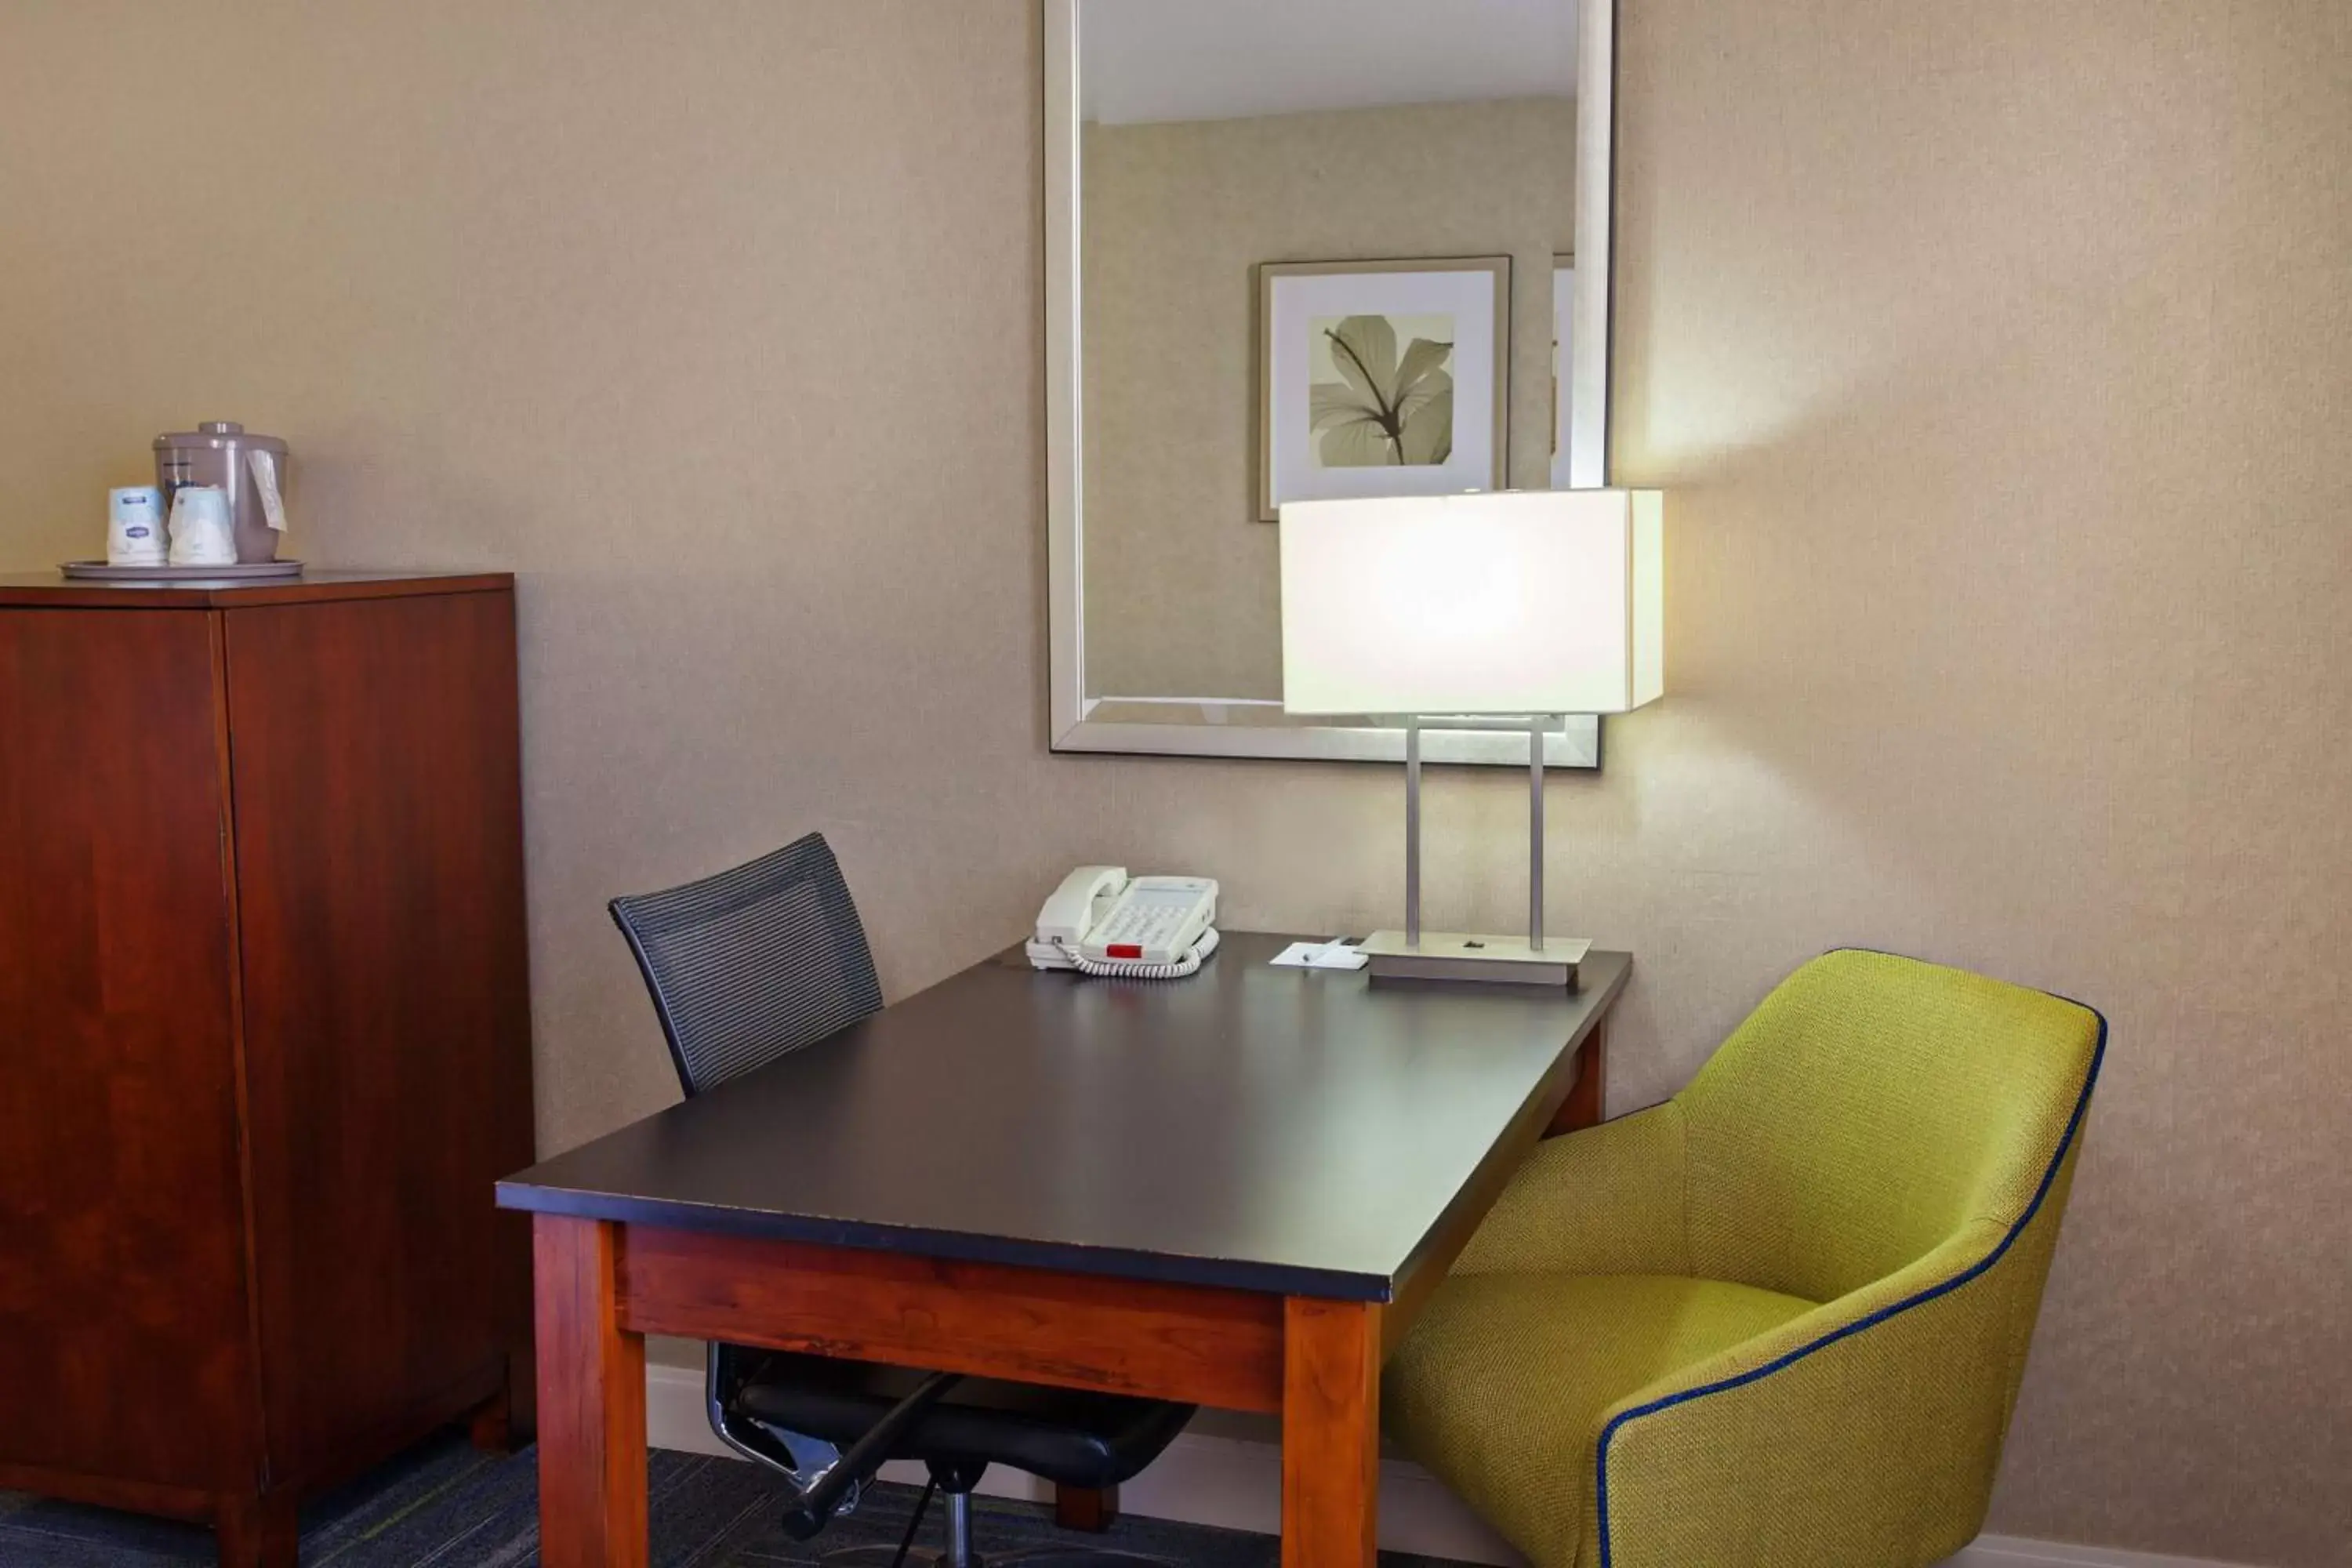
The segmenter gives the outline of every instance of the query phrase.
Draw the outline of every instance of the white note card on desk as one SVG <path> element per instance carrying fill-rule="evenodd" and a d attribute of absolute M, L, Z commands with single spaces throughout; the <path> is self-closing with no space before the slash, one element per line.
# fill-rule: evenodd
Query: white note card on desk
<path fill-rule="evenodd" d="M 1327 942 L 1301 942 L 1293 943 L 1269 962 L 1276 966 L 1346 970 L 1361 969 L 1368 961 L 1367 954 L 1340 939 Z"/>

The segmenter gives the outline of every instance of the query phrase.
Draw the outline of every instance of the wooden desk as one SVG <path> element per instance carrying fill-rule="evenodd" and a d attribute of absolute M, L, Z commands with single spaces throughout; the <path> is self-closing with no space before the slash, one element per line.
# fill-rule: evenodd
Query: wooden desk
<path fill-rule="evenodd" d="M 894 1005 L 856 1029 L 507 1180 L 499 1203 L 535 1213 L 543 1568 L 640 1568 L 647 1562 L 644 1334 L 666 1333 L 1280 1414 L 1284 1423 L 1283 1559 L 1286 1568 L 1360 1568 L 1374 1559 L 1379 1367 L 1537 1139 L 1598 1117 L 1604 1019 L 1631 972 L 1625 954 L 1592 953 L 1580 991 L 1370 984 L 1364 975 L 1269 968 L 1287 937 L 1234 932 L 1199 977 L 1173 982 L 1109 981 L 1029 971 L 1015 950 Z"/>

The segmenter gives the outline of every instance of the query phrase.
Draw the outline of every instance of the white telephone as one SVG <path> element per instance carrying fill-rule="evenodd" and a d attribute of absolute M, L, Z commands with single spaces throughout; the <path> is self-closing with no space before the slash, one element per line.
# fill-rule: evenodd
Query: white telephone
<path fill-rule="evenodd" d="M 1072 969 L 1088 974 L 1152 979 L 1178 978 L 1195 973 L 1220 941 L 1213 926 L 1219 885 L 1211 879 L 1149 876 L 1129 880 L 1124 868 L 1090 866 L 1074 869 L 1040 910 L 1036 931 L 1025 949 L 1034 968 Z"/>

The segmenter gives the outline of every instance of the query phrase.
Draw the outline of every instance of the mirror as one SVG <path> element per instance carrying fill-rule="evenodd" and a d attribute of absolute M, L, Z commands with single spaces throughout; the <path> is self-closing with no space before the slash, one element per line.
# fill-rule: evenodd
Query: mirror
<path fill-rule="evenodd" d="M 1402 761 L 1402 731 L 1373 723 L 1294 721 L 1282 712 L 1276 508 L 1284 500 L 1605 484 L 1613 0 L 1045 0 L 1051 716 L 1055 750 Z M 1526 766 L 1524 737 L 1429 731 L 1429 759 Z M 1549 740 L 1552 766 L 1598 766 L 1599 721 L 1583 717 Z"/>

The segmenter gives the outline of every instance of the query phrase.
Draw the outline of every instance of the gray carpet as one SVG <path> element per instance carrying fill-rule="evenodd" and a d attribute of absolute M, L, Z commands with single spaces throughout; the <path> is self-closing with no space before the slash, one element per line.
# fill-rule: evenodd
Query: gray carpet
<path fill-rule="evenodd" d="M 308 1568 L 537 1568 L 535 1456 L 487 1458 L 453 1436 L 426 1445 L 304 1510 L 301 1563 Z M 766 1474 L 745 1463 L 657 1451 L 651 1460 L 653 1568 L 796 1568 L 841 1545 L 897 1543 L 919 1493 L 913 1488 L 878 1488 L 851 1518 L 838 1520 L 813 1543 L 795 1542 L 777 1526 L 783 1494 Z M 173 1568 L 214 1563 L 212 1537 L 203 1529 L 0 1492 L 0 1568 Z M 975 1542 L 983 1552 L 1060 1541 L 1148 1552 L 1192 1568 L 1276 1568 L 1278 1545 L 1268 1537 L 1128 1517 L 1106 1536 L 1063 1536 L 1041 1508 L 982 1498 L 975 1500 Z M 937 1545 L 941 1512 L 935 1499 L 916 1544 Z M 1433 1560 L 1383 1553 L 1381 1568 L 1441 1568 Z"/>

